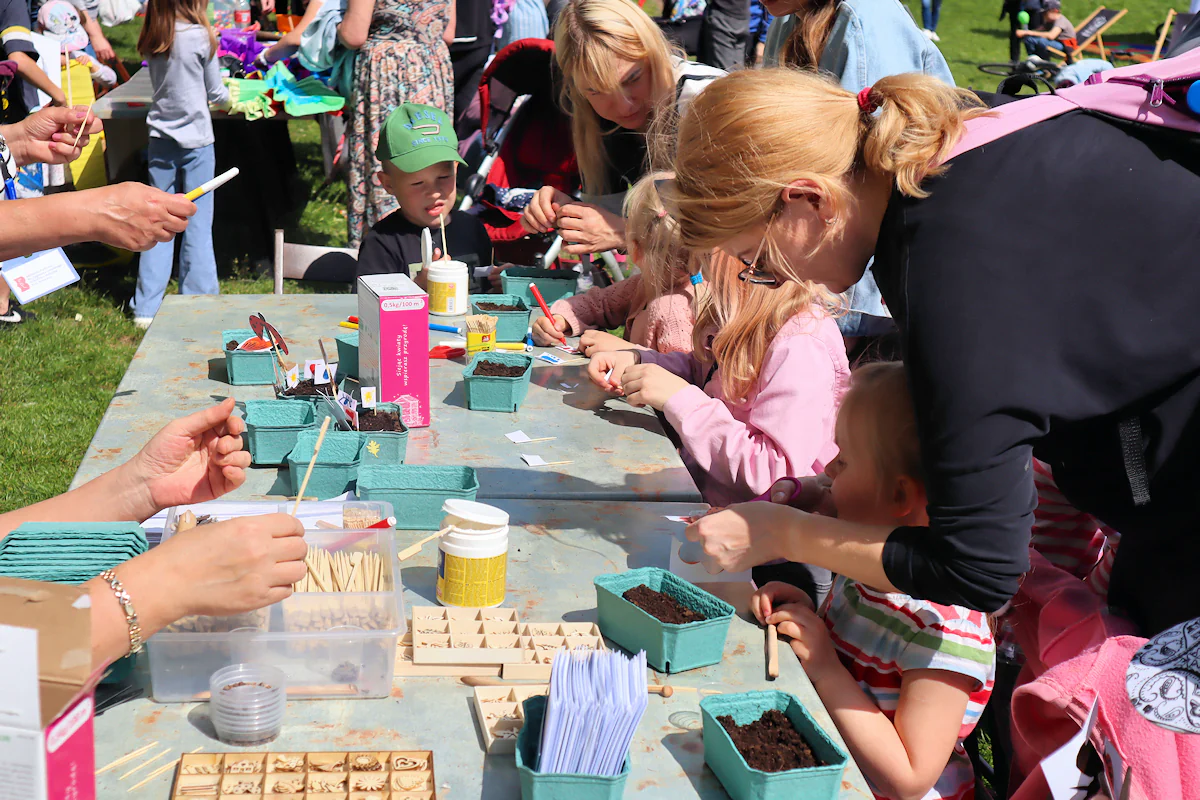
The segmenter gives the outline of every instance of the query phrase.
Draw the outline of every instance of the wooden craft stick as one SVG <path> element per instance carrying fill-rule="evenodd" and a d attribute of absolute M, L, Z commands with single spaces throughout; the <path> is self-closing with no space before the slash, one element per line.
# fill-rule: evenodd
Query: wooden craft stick
<path fill-rule="evenodd" d="M 767 625 L 766 638 L 767 662 L 767 674 L 769 679 L 773 680 L 779 677 L 779 662 L 778 657 L 779 651 L 778 647 L 777 628 L 774 624 Z"/>
<path fill-rule="evenodd" d="M 403 561 L 418 554 L 426 543 L 445 535 L 452 530 L 452 527 L 447 527 L 418 541 L 398 554 L 398 560 Z"/>
<path fill-rule="evenodd" d="M 94 101 L 88 106 L 84 120 L 80 127 L 75 140 L 72 146 L 73 150 L 77 148 L 84 132 L 86 131 L 90 116 L 93 110 Z M 70 66 L 68 63 L 68 77 L 70 73 Z"/>
<path fill-rule="evenodd" d="M 290 515 L 295 517 L 297 513 L 305 491 L 313 470 L 322 444 L 328 429 L 331 417 L 326 416 L 323 422 L 314 446 L 314 451 L 300 487 L 296 503 Z"/>
<path fill-rule="evenodd" d="M 533 438 L 521 443 L 522 444 L 535 443 L 540 442 L 551 441 L 556 439 L 556 437 L 541 437 L 539 438 Z"/>
<path fill-rule="evenodd" d="M 123 756 L 96 770 L 95 774 L 99 775 L 116 768 L 145 753 L 160 743 L 156 740 Z"/>
<path fill-rule="evenodd" d="M 443 246 L 442 249 L 442 260 L 450 260 L 450 255 L 448 252 L 445 227 L 445 219 L 443 214 L 439 214 L 439 218 L 441 231 L 441 237 Z"/>
<path fill-rule="evenodd" d="M 123 780 L 144 769 L 163 756 L 171 752 L 172 748 L 168 747 L 141 764 L 128 771 L 119 777 L 118 780 Z"/>
<path fill-rule="evenodd" d="M 543 466 L 548 466 L 569 465 L 575 462 L 568 460 L 564 461 L 546 462 L 547 463 L 536 465 L 540 467 Z"/>
<path fill-rule="evenodd" d="M 321 352 L 323 361 L 327 364 L 329 363 L 327 352 L 324 343 L 323 337 L 319 337 L 318 340 L 319 348 Z"/>
<path fill-rule="evenodd" d="M 144 779 L 138 783 L 130 787 L 126 792 L 131 792 L 139 788 L 160 775 L 176 767 L 182 759 L 178 758 L 165 764 L 152 772 Z M 198 747 L 187 754 L 194 754 L 201 751 L 204 747 Z"/>
<path fill-rule="evenodd" d="M 474 687 L 481 686 L 513 686 L 544 685 L 546 681 L 517 681 L 491 677 L 471 676 L 464 676 L 459 679 L 465 685 Z M 665 698 L 673 696 L 675 687 L 668 685 L 648 685 L 647 689 L 649 694 L 661 695 Z"/>

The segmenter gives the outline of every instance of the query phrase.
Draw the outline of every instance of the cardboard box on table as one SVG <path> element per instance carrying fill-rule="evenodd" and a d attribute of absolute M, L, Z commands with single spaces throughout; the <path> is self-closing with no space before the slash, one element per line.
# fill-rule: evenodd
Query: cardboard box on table
<path fill-rule="evenodd" d="M 359 385 L 376 387 L 378 402 L 395 403 L 400 407 L 402 420 L 407 427 L 428 427 L 430 423 L 428 296 L 407 276 L 399 274 L 363 275 L 358 282 L 359 350 Z"/>
<path fill-rule="evenodd" d="M 0 770 L 7 775 L 4 796 L 33 800 L 92 800 L 96 797 L 93 723 L 95 686 L 104 671 L 92 671 L 90 598 L 85 588 L 74 586 L 4 578 L 0 580 L 0 685 Z"/>

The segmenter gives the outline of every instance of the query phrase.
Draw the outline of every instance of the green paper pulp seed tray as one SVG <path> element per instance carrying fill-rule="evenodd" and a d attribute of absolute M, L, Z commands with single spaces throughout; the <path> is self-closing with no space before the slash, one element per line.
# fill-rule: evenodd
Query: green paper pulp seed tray
<path fill-rule="evenodd" d="M 400 465 L 405 461 L 409 430 L 401 421 L 402 430 L 397 432 L 387 431 L 360 431 L 360 440 L 362 447 L 360 459 L 362 465 Z M 386 411 L 400 415 L 401 411 L 399 405 L 392 403 L 379 403 L 375 409 L 379 411 Z M 358 410 L 360 415 L 365 409 L 360 405 Z"/>
<path fill-rule="evenodd" d="M 646 651 L 648 664 L 657 671 L 675 673 L 717 664 L 722 660 L 725 641 L 735 607 L 667 571 L 659 568 L 641 568 L 620 573 L 597 576 L 594 580 L 597 596 L 598 621 L 603 634 L 629 652 Z M 639 584 L 671 596 L 689 608 L 708 617 L 703 621 L 685 624 L 665 624 L 622 597 L 625 592 Z"/>
<path fill-rule="evenodd" d="M 357 490 L 360 500 L 380 500 L 392 503 L 397 522 L 397 529 L 439 531 L 443 516 L 442 505 L 447 498 L 475 500 L 479 487 L 476 470 L 467 467 L 417 465 L 362 465 L 358 473 Z"/>
<path fill-rule="evenodd" d="M 310 479 L 303 494 L 323 500 L 338 496 L 353 487 L 359 464 L 360 440 L 358 432 L 329 430 L 326 434 Z M 287 458 L 293 496 L 298 494 L 310 461 L 319 430 L 308 430 L 300 433 L 295 446 Z"/>
<path fill-rule="evenodd" d="M 246 413 L 245 417 L 247 446 L 252 457 L 252 463 L 259 465 L 279 465 L 285 463 L 288 455 L 295 446 L 300 433 L 315 426 L 315 412 L 311 403 L 294 400 L 248 400 L 246 404 Z"/>
<path fill-rule="evenodd" d="M 524 342 L 530 326 L 531 307 L 522 294 L 501 294 L 499 295 L 470 295 L 471 314 L 485 314 L 497 317 L 496 338 L 498 342 Z M 493 303 L 499 305 L 519 305 L 523 310 L 517 311 L 483 311 L 478 308 L 478 303 Z"/>
<path fill-rule="evenodd" d="M 474 356 L 463 372 L 467 407 L 474 411 L 511 412 L 517 411 L 527 395 L 530 383 L 533 359 L 529 356 L 518 353 L 492 351 L 480 353 Z M 483 361 L 511 366 L 524 367 L 523 375 L 516 377 L 495 377 L 474 375 L 477 365 Z"/>
<path fill-rule="evenodd" d="M 630 760 L 627 754 L 621 774 L 609 777 L 574 774 L 553 774 L 537 772 L 541 735 L 547 699 L 544 695 L 527 698 L 522 705 L 525 721 L 517 739 L 515 758 L 520 783 L 522 800 L 616 800 L 622 797 L 630 770 Z"/>
<path fill-rule="evenodd" d="M 225 349 L 230 340 L 242 343 L 256 334 L 250 329 L 230 329 L 222 331 L 220 347 L 225 354 L 225 360 L 228 382 L 233 386 L 252 385 L 273 385 L 281 377 L 277 371 L 275 354 L 273 350 L 249 352 L 237 350 L 231 351 Z"/>
<path fill-rule="evenodd" d="M 504 295 L 516 295 L 522 298 L 531 309 L 538 306 L 529 288 L 531 284 L 536 285 L 548 306 L 558 300 L 573 295 L 577 285 L 578 274 L 571 270 L 551 270 L 529 267 L 510 267 L 502 272 L 502 287 Z"/>
<path fill-rule="evenodd" d="M 334 337 L 338 354 L 338 375 L 357 378 L 359 374 L 359 331 L 354 331 Z"/>
<path fill-rule="evenodd" d="M 758 691 L 738 694 L 715 695 L 703 698 L 700 703 L 702 717 L 705 762 L 709 765 L 733 800 L 792 800 L 799 797 L 808 800 L 835 800 L 840 792 L 842 776 L 848 759 L 846 754 L 814 720 L 796 697 L 780 691 Z M 746 762 L 716 717 L 729 715 L 737 725 L 745 725 L 760 719 L 764 713 L 773 709 L 783 712 L 808 743 L 823 766 L 772 773 L 753 769 Z"/>

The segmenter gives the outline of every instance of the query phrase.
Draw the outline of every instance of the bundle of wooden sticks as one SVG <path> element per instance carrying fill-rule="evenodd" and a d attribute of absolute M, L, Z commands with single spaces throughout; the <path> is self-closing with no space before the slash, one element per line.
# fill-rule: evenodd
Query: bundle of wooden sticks
<path fill-rule="evenodd" d="M 305 559 L 307 573 L 303 579 L 292 587 L 295 592 L 381 592 L 384 583 L 383 562 L 378 553 L 349 552 L 339 551 L 332 554 L 321 548 L 311 547 Z"/>

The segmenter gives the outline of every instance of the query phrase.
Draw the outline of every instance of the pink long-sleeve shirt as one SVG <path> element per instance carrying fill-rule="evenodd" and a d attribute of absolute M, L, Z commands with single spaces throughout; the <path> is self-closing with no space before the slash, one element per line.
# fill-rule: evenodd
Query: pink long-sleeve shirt
<path fill-rule="evenodd" d="M 768 348 L 755 385 L 743 403 L 729 403 L 723 396 L 719 368 L 710 376 L 711 364 L 702 363 L 689 353 L 642 353 L 643 363 L 657 364 L 692 383 L 672 396 L 662 411 L 683 441 L 683 457 L 706 502 L 716 506 L 748 501 L 768 490 L 778 478 L 818 475 L 837 454 L 834 436 L 836 413 L 849 386 L 850 374 L 844 343 L 834 319 L 816 305 L 785 323 Z"/>
<path fill-rule="evenodd" d="M 693 287 L 689 284 L 676 288 L 672 293 L 653 299 L 639 308 L 633 307 L 643 281 L 640 273 L 607 287 L 594 288 L 583 294 L 556 301 L 550 308 L 551 314 L 560 314 L 566 320 L 570 334 L 578 335 L 587 330 L 609 330 L 625 325 L 625 339 L 636 345 L 663 353 L 680 351 L 691 352 L 693 324 L 692 299 Z"/>

